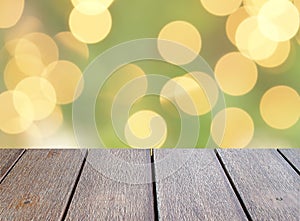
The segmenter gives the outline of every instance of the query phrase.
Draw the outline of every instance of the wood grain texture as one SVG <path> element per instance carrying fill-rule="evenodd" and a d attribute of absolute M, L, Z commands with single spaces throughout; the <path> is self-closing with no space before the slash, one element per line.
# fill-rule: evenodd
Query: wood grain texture
<path fill-rule="evenodd" d="M 300 170 L 300 148 L 294 148 L 292 149 L 281 149 L 279 150 L 289 161 L 299 172 Z"/>
<path fill-rule="evenodd" d="M 51 220 L 56 221 L 61 218 L 65 208 L 75 181 L 83 161 L 83 156 L 81 151 L 77 150 L 27 150 L 6 178 L 0 185 L 0 220 L 10 221 L 17 220 Z"/>
<path fill-rule="evenodd" d="M 3 178 L 6 174 L 7 172 L 19 157 L 21 155 L 24 150 L 20 149 L 0 149 L 0 182 L 1 182 Z"/>
<path fill-rule="evenodd" d="M 88 156 L 87 161 L 84 168 L 69 210 L 67 215 L 66 220 L 131 220 L 154 220 L 153 198 L 152 187 L 151 183 L 132 184 L 129 182 L 139 183 L 134 179 L 142 174 L 151 181 L 151 171 L 149 151 L 143 150 L 129 150 L 123 149 L 99 150 L 90 150 Z M 117 158 L 124 162 L 129 163 L 123 165 L 113 162 L 113 158 Z M 128 170 L 128 165 L 131 165 L 137 169 L 132 171 Z M 93 160 L 97 160 L 101 165 L 96 166 Z M 140 167 L 140 164 L 146 164 L 146 167 Z M 112 156 L 106 157 L 107 152 Z M 129 179 L 127 183 L 122 181 Z M 102 167 L 100 170 L 98 166 Z"/>
<path fill-rule="evenodd" d="M 290 221 L 295 220 L 299 220 L 300 214 L 300 178 L 296 172 L 280 155 L 276 150 L 251 150 L 218 150 L 219 153 L 243 201 L 253 220 L 286 220 Z"/>
<path fill-rule="evenodd" d="M 157 180 L 156 184 L 158 205 L 158 211 L 160 220 L 172 221 L 191 220 L 247 220 L 243 210 L 230 185 L 219 163 L 213 150 L 193 150 L 193 154 L 189 155 L 190 150 L 170 149 L 163 149 L 159 150 L 155 150 L 155 172 Z M 168 175 L 172 167 L 177 168 Z M 172 157 L 167 160 L 168 156 Z"/>

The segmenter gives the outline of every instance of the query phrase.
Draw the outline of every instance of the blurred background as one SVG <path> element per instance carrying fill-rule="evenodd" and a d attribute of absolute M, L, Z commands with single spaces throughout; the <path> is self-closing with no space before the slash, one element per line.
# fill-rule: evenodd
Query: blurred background
<path fill-rule="evenodd" d="M 76 140 L 72 125 L 72 104 L 88 86 L 82 80 L 87 66 L 100 54 L 118 44 L 135 39 L 148 38 L 158 38 L 158 45 L 157 49 L 165 61 L 146 60 L 124 65 L 111 76 L 100 91 L 96 102 L 95 115 L 98 132 L 107 147 L 170 147 L 174 147 L 180 135 L 181 125 L 179 111 L 199 119 L 200 134 L 196 146 L 200 148 L 205 147 L 210 136 L 218 147 L 256 148 L 299 147 L 300 141 L 300 61 L 300 44 L 299 19 L 300 1 L 276 0 L 185 0 L 144 1 L 136 0 L 56 0 L 47 1 L 29 0 L 1 0 L 0 6 L 0 147 L 49 147 L 58 148 L 76 147 Z M 111 112 L 114 99 L 121 88 L 133 79 L 140 77 L 138 85 L 142 91 L 147 89 L 146 74 L 158 74 L 172 78 L 162 89 L 161 95 L 140 97 L 131 107 L 124 131 L 125 140 L 120 140 L 112 125 Z M 179 66 L 191 62 L 196 57 L 182 56 L 180 49 L 159 42 L 159 39 L 177 42 L 198 54 L 208 63 L 214 73 L 188 73 Z M 224 96 L 226 108 L 213 116 L 211 112 L 217 100 Z M 161 131 L 161 135 L 142 145 L 141 140 L 151 137 L 154 131 Z M 202 88 L 205 83 L 210 84 L 209 89 Z M 220 134 L 218 129 L 225 126 L 225 130 Z"/>

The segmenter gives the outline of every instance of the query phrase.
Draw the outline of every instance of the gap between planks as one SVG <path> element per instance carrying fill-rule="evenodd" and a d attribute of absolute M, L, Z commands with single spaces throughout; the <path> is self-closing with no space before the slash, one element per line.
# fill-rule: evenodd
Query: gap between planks
<path fill-rule="evenodd" d="M 26 151 L 26 149 L 22 149 L 24 150 L 21 150 L 20 154 L 15 158 L 17 159 L 14 159 L 11 165 L 9 165 L 4 174 L 3 173 L 1 177 L 0 175 L 0 185 L 3 182 L 10 172 L 21 158 L 24 154 Z"/>

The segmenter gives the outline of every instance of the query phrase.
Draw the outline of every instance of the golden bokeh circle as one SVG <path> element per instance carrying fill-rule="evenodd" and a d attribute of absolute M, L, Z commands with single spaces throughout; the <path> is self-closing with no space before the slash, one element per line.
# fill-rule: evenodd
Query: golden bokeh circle
<path fill-rule="evenodd" d="M 239 9 L 232 14 L 228 16 L 226 23 L 226 33 L 228 38 L 234 45 L 236 44 L 235 37 L 237 29 L 241 22 L 245 20 L 245 19 L 249 17 L 249 15 L 244 7 L 240 7 Z"/>
<path fill-rule="evenodd" d="M 33 108 L 32 104 L 30 100 L 24 93 L 17 91 L 6 91 L 0 94 L 0 129 L 4 132 L 8 134 L 18 134 L 23 132 L 29 128 L 33 121 Z"/>
<path fill-rule="evenodd" d="M 148 110 L 143 110 L 137 112 L 130 116 L 125 127 L 125 137 L 127 141 L 128 145 L 134 148 L 157 148 L 161 147 L 164 143 L 167 137 L 167 125 L 164 119 L 160 115 L 155 112 Z"/>
<path fill-rule="evenodd" d="M 38 121 L 34 121 L 32 125 L 26 130 L 26 134 L 27 134 L 35 139 L 41 139 L 49 137 L 55 134 L 62 125 L 63 123 L 63 114 L 60 106 L 56 106 L 52 113 L 46 118 L 42 120 Z"/>
<path fill-rule="evenodd" d="M 69 19 L 69 26 L 72 33 L 79 41 L 86 43 L 91 44 L 99 42 L 105 38 L 109 33 L 111 29 L 112 25 L 112 20 L 110 12 L 107 9 L 100 13 L 91 15 L 82 13 L 75 8 L 74 8 L 71 13 Z"/>
<path fill-rule="evenodd" d="M 44 65 L 47 65 L 52 62 L 57 61 L 59 57 L 59 53 L 58 48 L 55 42 L 51 37 L 46 34 L 38 32 L 34 32 L 36 33 L 30 33 L 26 35 L 17 41 L 16 47 L 14 53 L 15 57 L 17 55 L 29 55 L 37 57 L 41 59 Z"/>
<path fill-rule="evenodd" d="M 285 41 L 287 42 L 280 42 L 277 47 L 274 53 L 268 58 L 264 60 L 259 60 L 255 62 L 258 64 L 264 67 L 271 68 L 276 67 L 284 63 L 287 59 L 290 53 L 291 47 L 290 41 Z"/>
<path fill-rule="evenodd" d="M 247 12 L 250 16 L 257 16 L 261 8 L 268 0 L 243 0 L 243 5 L 245 8 Z"/>
<path fill-rule="evenodd" d="M 24 8 L 25 1 L 23 0 L 1 0 L 0 3 L 0 28 L 9 28 L 13 26 L 18 22 L 22 15 Z"/>
<path fill-rule="evenodd" d="M 43 62 L 40 57 L 38 57 L 28 54 L 23 54 L 19 55 L 16 55 L 15 58 L 17 64 L 20 70 L 30 76 L 37 76 L 41 75 L 45 67 L 44 63 Z"/>
<path fill-rule="evenodd" d="M 23 72 L 20 69 L 15 58 L 12 58 L 7 64 L 4 71 L 4 81 L 7 89 L 12 90 L 14 89 L 19 82 L 30 75 L 27 74 Z"/>
<path fill-rule="evenodd" d="M 205 73 L 199 72 L 192 72 L 180 77 L 176 77 L 170 80 L 165 84 L 160 93 L 160 101 L 162 105 L 166 100 L 169 100 L 184 112 L 190 115 L 196 116 L 203 115 L 211 111 L 212 108 L 216 105 L 218 97 L 218 88 L 216 82 L 210 76 Z"/>
<path fill-rule="evenodd" d="M 211 135 L 213 139 L 217 145 L 223 148 L 243 148 L 247 146 L 251 141 L 254 135 L 254 124 L 252 119 L 250 115 L 245 111 L 239 108 L 231 107 L 232 108 L 227 108 L 223 110 L 216 114 L 216 115 L 212 121 L 211 128 Z"/>
<path fill-rule="evenodd" d="M 264 121 L 271 127 L 277 129 L 287 129 L 291 127 L 296 124 L 299 119 L 300 115 L 300 98 L 296 90 L 290 87 L 283 85 L 273 87 L 267 91 L 265 93 L 261 99 L 260 104 L 260 113 Z"/>
<path fill-rule="evenodd" d="M 258 74 L 257 68 L 255 63 L 242 55 L 241 53 L 237 52 L 232 52 L 227 54 L 220 58 L 215 67 L 215 77 L 221 89 L 226 93 L 230 95 L 237 96 L 243 95 L 247 93 L 252 90 L 256 83 L 257 82 Z"/>
<path fill-rule="evenodd" d="M 55 89 L 57 102 L 59 104 L 67 104 L 73 102 L 81 93 L 83 89 L 84 84 L 83 83 L 83 76 L 81 70 L 73 63 L 65 60 L 61 60 L 52 63 L 45 69 L 42 75 L 48 80 Z"/>
<path fill-rule="evenodd" d="M 27 95 L 29 98 L 33 106 L 34 114 L 34 120 L 41 120 L 49 116 L 53 111 L 56 105 L 56 95 L 55 90 L 51 83 L 47 80 L 45 78 L 39 77 L 28 77 L 19 82 L 16 87 L 15 90 L 23 93 Z"/>
<path fill-rule="evenodd" d="M 294 4 L 298 10 L 300 14 L 300 0 L 293 0 Z"/>
<path fill-rule="evenodd" d="M 158 36 L 158 48 L 159 52 L 164 59 L 169 62 L 177 65 L 181 65 L 189 63 L 195 59 L 201 51 L 202 43 L 201 36 L 197 29 L 191 24 L 185 21 L 173 21 L 164 26 L 161 30 Z"/>
<path fill-rule="evenodd" d="M 257 17 L 249 17 L 242 22 L 237 29 L 235 38 L 236 44 L 237 47 L 242 54 L 252 60 L 261 60 L 266 59 L 272 55 L 276 49 L 278 44 L 278 42 L 273 41 L 265 37 L 261 32 L 258 26 L 258 22 Z"/>
<path fill-rule="evenodd" d="M 290 40 L 291 38 L 295 36 L 299 28 L 300 20 L 299 16 L 299 12 L 295 6 L 292 2 L 285 0 L 268 0 L 262 7 L 259 12 L 258 17 L 258 23 L 260 31 L 269 39 L 278 42 Z"/>
<path fill-rule="evenodd" d="M 242 0 L 224 0 L 222 1 L 218 0 L 201 0 L 201 2 L 204 8 L 209 12 L 214 15 L 221 16 L 225 16 L 231 14 L 237 10 L 240 6 L 242 2 Z"/>

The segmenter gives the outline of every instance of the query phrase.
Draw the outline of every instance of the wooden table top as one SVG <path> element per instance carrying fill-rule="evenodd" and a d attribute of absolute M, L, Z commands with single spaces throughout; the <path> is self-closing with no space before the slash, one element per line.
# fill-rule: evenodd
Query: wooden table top
<path fill-rule="evenodd" d="M 165 220 L 169 221 L 186 220 L 284 220 L 291 221 L 300 219 L 300 148 L 298 149 L 261 149 L 257 150 L 241 149 L 166 149 L 154 150 L 152 157 L 149 150 L 117 149 L 95 149 L 89 150 L 67 149 L 0 149 L 0 220 L 95 220 Z"/>

